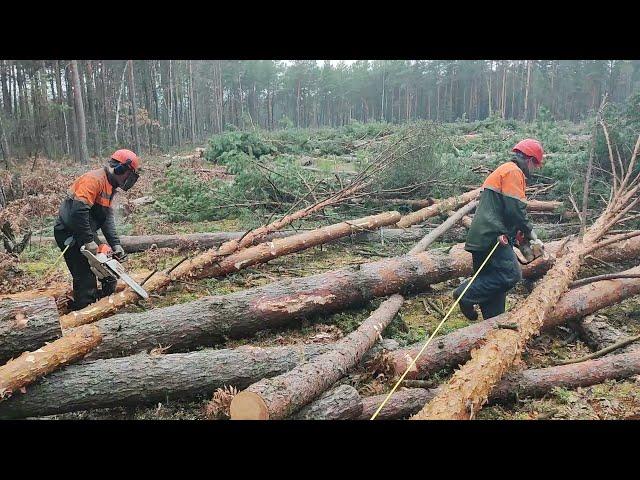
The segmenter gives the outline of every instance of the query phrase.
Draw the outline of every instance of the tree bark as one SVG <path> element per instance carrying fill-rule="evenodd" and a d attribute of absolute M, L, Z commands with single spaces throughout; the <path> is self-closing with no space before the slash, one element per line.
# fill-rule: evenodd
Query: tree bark
<path fill-rule="evenodd" d="M 141 148 L 139 139 L 139 135 L 137 121 L 136 99 L 135 90 L 134 76 L 133 65 L 133 60 L 128 60 L 129 66 L 129 80 L 128 84 L 129 88 L 129 97 L 131 102 L 132 116 L 132 124 L 134 136 L 134 141 L 137 154 L 141 154 Z"/>
<path fill-rule="evenodd" d="M 455 373 L 442 391 L 417 414 L 411 419 L 470 419 L 479 410 L 486 401 L 492 389 L 517 359 L 531 337 L 537 334 L 555 305 L 575 277 L 584 262 L 584 257 L 595 248 L 602 237 L 635 203 L 629 201 L 638 188 L 625 188 L 624 184 L 614 195 L 602 214 L 580 239 L 568 242 L 565 253 L 555 264 L 525 301 L 507 314 L 507 323 L 516 322 L 518 330 L 502 329 L 495 330 L 487 335 L 485 345 L 473 351 L 471 360 Z M 630 165 L 632 167 L 640 145 L 639 136 Z"/>
<path fill-rule="evenodd" d="M 80 82 L 77 61 L 72 59 L 70 66 L 72 76 L 73 88 L 73 94 L 76 118 L 76 124 L 78 132 L 79 152 L 79 156 L 78 160 L 83 164 L 89 164 L 89 156 L 86 139 L 86 124 Z"/>
<path fill-rule="evenodd" d="M 316 400 L 303 408 L 291 418 L 295 420 L 337 420 L 358 418 L 362 411 L 363 405 L 363 401 L 356 389 L 349 385 L 341 385 L 324 393 Z"/>
<path fill-rule="evenodd" d="M 424 290 L 428 285 L 452 278 L 469 275 L 472 270 L 471 255 L 459 245 L 448 255 L 437 255 L 427 252 L 382 260 L 311 276 L 286 280 L 226 295 L 209 297 L 192 302 L 135 314 L 121 314 L 101 320 L 97 324 L 103 333 L 103 344 L 89 356 L 93 358 L 103 358 L 126 355 L 163 345 L 172 345 L 171 350 L 178 351 L 201 345 L 211 345 L 229 338 L 240 338 L 251 335 L 260 330 L 280 327 L 319 313 L 326 314 L 361 304 L 373 298 L 405 292 Z M 599 257 L 606 260 L 621 260 L 640 253 L 640 235 L 624 242 L 621 250 L 604 248 Z M 551 258 L 547 260 L 539 259 L 523 268 L 523 276 L 528 277 L 540 275 L 553 264 L 553 254 L 563 242 L 548 242 L 546 249 Z M 610 256 L 605 256 L 604 252 L 611 252 Z"/>
<path fill-rule="evenodd" d="M 312 359 L 330 349 L 332 344 L 306 345 L 298 345 L 264 348 L 248 346 L 231 349 L 206 349 L 188 353 L 166 354 L 141 354 L 128 357 L 77 363 L 53 373 L 31 386 L 26 395 L 16 395 L 0 404 L 0 418 L 12 418 L 41 416 L 83 410 L 121 406 L 130 406 L 180 398 L 187 399 L 202 395 L 211 395 L 215 389 L 228 385 L 243 388 L 258 380 L 286 372 L 302 362 Z"/>
<path fill-rule="evenodd" d="M 40 377 L 54 371 L 60 367 L 81 358 L 98 345 L 101 340 L 101 332 L 94 326 L 85 326 L 32 352 L 28 351 L 0 367 L 0 399 L 10 395 L 14 392 L 28 385 Z"/>
<path fill-rule="evenodd" d="M 404 228 L 424 221 L 428 219 L 450 210 L 454 210 L 478 198 L 482 189 L 478 188 L 476 189 L 461 195 L 442 200 L 430 206 L 406 215 L 397 223 L 398 227 Z"/>
<path fill-rule="evenodd" d="M 424 351 L 406 378 L 410 379 L 423 378 L 442 369 L 464 363 L 469 359 L 471 350 L 481 345 L 488 334 L 495 329 L 497 325 L 506 322 L 507 313 L 456 330 L 446 335 L 436 338 Z M 640 294 L 640 279 L 618 279 L 597 282 L 571 290 L 564 294 L 545 321 L 544 328 L 548 329 L 560 325 L 569 320 L 583 317 L 603 308 L 616 304 L 627 298 Z M 423 346 L 423 341 L 405 348 L 390 352 L 385 355 L 382 362 L 385 370 L 389 376 L 398 377 L 404 372 Z M 640 266 L 627 270 L 627 273 L 640 273 Z"/>
<path fill-rule="evenodd" d="M 62 314 L 68 312 L 66 298 L 72 298 L 72 288 L 67 282 L 51 282 L 47 287 L 34 290 L 30 290 L 11 294 L 0 294 L 0 300 L 30 301 L 42 297 L 53 297 L 58 305 L 58 312 Z M 137 282 L 141 282 L 152 272 L 147 270 L 136 272 L 131 274 L 132 278 Z M 116 287 L 117 292 L 124 290 L 126 284 L 119 280 Z"/>
<path fill-rule="evenodd" d="M 245 232 L 238 231 L 236 232 L 217 232 L 170 235 L 154 235 L 120 236 L 121 244 L 127 253 L 141 252 L 154 248 L 177 248 L 181 250 L 218 247 L 225 242 L 242 238 Z M 348 237 L 342 237 L 336 241 L 354 241 L 360 243 L 388 242 L 392 243 L 416 241 L 423 237 L 436 227 L 421 227 L 413 226 L 405 229 L 395 228 L 382 228 L 373 232 L 367 232 L 355 233 Z M 535 228 L 541 238 L 552 239 L 560 238 L 566 235 L 579 232 L 579 225 L 559 224 L 536 224 Z M 455 226 L 441 237 L 444 242 L 465 242 L 468 233 L 466 229 L 471 221 L 471 217 L 464 217 L 462 221 L 463 226 Z M 273 232 L 265 237 L 265 241 L 297 235 L 301 232 L 293 229 Z M 56 243 L 54 237 L 37 237 L 31 239 L 31 245 L 52 245 Z"/>
<path fill-rule="evenodd" d="M 381 226 L 393 224 L 399 220 L 400 214 L 396 212 L 385 212 L 378 215 L 332 225 L 286 238 L 278 239 L 239 251 L 229 256 L 220 258 L 214 263 L 215 257 L 209 255 L 210 250 L 189 261 L 183 263 L 170 273 L 157 272 L 144 284 L 147 292 L 159 291 L 176 279 L 195 278 L 220 277 L 254 264 L 263 263 L 280 256 L 299 251 L 360 231 L 377 229 Z M 71 328 L 98 320 L 139 299 L 138 295 L 132 290 L 126 291 L 106 297 L 83 309 L 64 316 L 60 320 L 63 328 Z"/>
<path fill-rule="evenodd" d="M 359 362 L 368 349 L 375 343 L 382 332 L 395 316 L 402 305 L 404 298 L 400 295 L 392 295 L 355 331 L 336 343 L 330 351 L 309 362 L 298 366 L 292 370 L 275 378 L 261 380 L 235 396 L 231 403 L 231 419 L 248 419 L 261 420 L 286 418 L 319 396 Z"/>
<path fill-rule="evenodd" d="M 26 351 L 36 349 L 48 342 L 60 337 L 62 333 L 59 322 L 57 309 L 54 299 L 50 297 L 42 297 L 29 301 L 25 301 L 0 298 L 0 364 L 4 363 L 11 358 Z"/>
<path fill-rule="evenodd" d="M 377 308 L 356 330 L 337 342 L 332 350 L 308 363 L 297 367 L 290 371 L 275 378 L 258 382 L 236 396 L 231 403 L 231 419 L 280 419 L 285 418 L 312 401 L 361 361 L 366 352 L 373 346 L 400 309 L 405 298 L 395 293 Z M 415 254 L 423 251 L 441 235 L 475 207 L 478 202 L 471 202 L 460 210 L 414 246 L 409 253 Z"/>
<path fill-rule="evenodd" d="M 607 356 L 574 364 L 536 369 L 528 369 L 521 372 L 507 375 L 495 388 L 488 399 L 490 404 L 509 402 L 519 398 L 541 397 L 557 387 L 573 389 L 599 384 L 611 379 L 621 379 L 640 374 L 640 348 L 635 347 L 625 353 Z M 397 391 L 385 405 L 376 419 L 398 419 L 417 414 L 424 404 L 432 400 L 441 389 L 429 389 L 413 388 Z M 359 417 L 350 417 L 368 421 L 384 400 L 386 394 L 362 398 L 362 411 Z M 355 401 L 350 399 L 349 402 L 344 401 L 344 405 L 334 405 L 335 409 L 346 408 Z"/>

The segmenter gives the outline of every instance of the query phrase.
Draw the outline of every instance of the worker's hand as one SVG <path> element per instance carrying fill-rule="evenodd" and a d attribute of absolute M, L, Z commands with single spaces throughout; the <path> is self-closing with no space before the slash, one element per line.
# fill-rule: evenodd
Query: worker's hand
<path fill-rule="evenodd" d="M 98 246 L 96 242 L 94 241 L 92 241 L 85 244 L 84 243 L 84 248 L 90 252 L 94 255 L 96 255 L 97 254 Z"/>
<path fill-rule="evenodd" d="M 127 259 L 127 255 L 122 246 L 118 244 L 114 247 L 113 251 L 114 256 L 118 261 L 122 262 L 126 260 Z"/>

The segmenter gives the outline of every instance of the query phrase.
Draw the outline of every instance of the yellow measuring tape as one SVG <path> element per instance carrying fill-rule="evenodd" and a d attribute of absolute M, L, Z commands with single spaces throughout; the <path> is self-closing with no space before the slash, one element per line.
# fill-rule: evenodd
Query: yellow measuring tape
<path fill-rule="evenodd" d="M 62 252 L 49 269 L 43 277 L 45 280 L 47 277 L 53 270 L 71 245 L 72 244 L 70 244 L 66 246 Z"/>
<path fill-rule="evenodd" d="M 377 416 L 409 372 L 414 366 L 417 361 L 431 341 L 445 322 L 473 282 L 491 257 L 494 252 L 501 243 L 502 241 L 498 240 L 479 268 L 474 274 L 462 293 L 458 297 L 453 304 L 442 320 L 430 336 L 415 358 L 413 359 L 411 363 L 382 403 L 372 416 L 370 420 L 374 420 Z"/>

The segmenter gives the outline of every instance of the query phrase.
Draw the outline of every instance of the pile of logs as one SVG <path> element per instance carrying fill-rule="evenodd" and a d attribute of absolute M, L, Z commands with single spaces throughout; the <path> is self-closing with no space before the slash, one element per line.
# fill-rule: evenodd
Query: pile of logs
<path fill-rule="evenodd" d="M 349 373 L 357 369 L 378 373 L 391 380 L 399 378 L 412 364 L 406 379 L 422 382 L 432 374 L 482 360 L 480 367 L 456 373 L 448 384 L 400 389 L 391 396 L 377 418 L 471 418 L 484 403 L 511 402 L 515 396 L 541 396 L 558 386 L 572 388 L 640 374 L 640 349 L 620 332 L 585 317 L 640 293 L 640 267 L 631 268 L 615 278 L 597 278 L 571 286 L 583 262 L 623 262 L 640 254 L 640 231 L 606 238 L 607 232 L 634 204 L 635 182 L 622 177 L 609 207 L 584 237 L 566 237 L 579 231 L 580 225 L 537 228 L 560 240 L 546 242 L 547 256 L 522 267 L 524 278 L 542 279 L 526 301 L 512 312 L 441 335 L 413 362 L 423 343 L 401 347 L 395 342 L 379 341 L 408 295 L 427 291 L 431 285 L 472 274 L 471 255 L 458 243 L 447 252 L 428 251 L 429 244 L 440 239 L 464 241 L 465 230 L 480 193 L 480 188 L 442 201 L 426 201 L 423 208 L 403 216 L 393 211 L 301 232 L 283 230 L 289 220 L 245 234 L 238 232 L 169 236 L 123 237 L 127 251 L 197 244 L 210 249 L 169 272 L 136 272 L 135 277 L 150 291 L 159 292 L 175 279 L 220 278 L 247 267 L 315 246 L 348 238 L 357 241 L 397 241 L 420 240 L 407 254 L 304 277 L 283 280 L 225 295 L 208 296 L 191 302 L 134 313 L 117 312 L 138 299 L 121 285 L 117 293 L 78 312 L 60 312 L 56 300 L 69 294 L 69 286 L 62 284 L 38 291 L 0 296 L 0 418 L 36 417 L 82 410 L 148 404 L 167 399 L 188 399 L 211 395 L 215 389 L 230 385 L 242 391 L 232 399 L 229 414 L 232 419 L 369 419 L 388 395 L 364 396 L 350 384 Z M 221 348 L 227 340 L 252 337 L 260 332 L 298 325 L 304 320 L 364 305 L 373 299 L 388 297 L 357 329 L 334 343 L 302 343 L 289 346 Z M 509 367 L 540 328 L 549 329 L 573 321 L 582 339 L 598 352 L 583 361 L 520 371 Z M 560 202 L 529 202 L 530 211 L 559 212 Z M 448 218 L 435 228 L 416 225 L 446 214 Z M 490 343 L 494 356 L 483 354 Z M 464 385 L 476 385 L 470 394 Z"/>

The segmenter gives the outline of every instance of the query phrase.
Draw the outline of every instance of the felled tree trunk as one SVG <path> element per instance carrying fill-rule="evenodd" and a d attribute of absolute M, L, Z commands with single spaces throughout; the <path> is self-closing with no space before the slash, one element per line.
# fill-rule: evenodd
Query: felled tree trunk
<path fill-rule="evenodd" d="M 286 418 L 321 394 L 343 376 L 347 371 L 358 363 L 366 352 L 375 342 L 402 305 L 404 298 L 399 295 L 394 295 L 384 303 L 382 308 L 378 308 L 357 330 L 335 344 L 333 349 L 310 362 L 302 364 L 290 371 L 272 379 L 261 380 L 235 396 L 231 403 L 231 419 L 257 419 L 261 420 Z"/>
<path fill-rule="evenodd" d="M 69 310 L 68 299 L 72 298 L 73 292 L 72 288 L 68 283 L 52 282 L 48 287 L 11 294 L 0 294 L 0 299 L 9 299 L 17 301 L 27 301 L 42 297 L 53 297 L 57 305 L 58 313 L 63 314 L 68 313 Z M 138 282 L 142 282 L 152 272 L 147 270 L 143 270 L 131 274 L 132 278 Z M 116 292 L 119 292 L 125 289 L 126 285 L 123 281 L 117 281 Z"/>
<path fill-rule="evenodd" d="M 183 250 L 190 250 L 198 248 L 213 248 L 228 240 L 241 238 L 245 232 L 220 232 L 174 235 L 156 235 L 122 236 L 120 238 L 123 247 L 127 253 L 141 252 L 154 248 L 177 248 Z M 366 232 L 354 233 L 345 240 L 365 243 L 385 241 L 392 242 L 402 242 L 417 241 L 431 231 L 433 227 L 409 227 L 405 229 L 399 228 L 382 228 L 375 232 Z M 579 231 L 579 225 L 569 224 L 550 224 L 536 224 L 536 232 L 543 238 L 559 238 Z M 442 237 L 445 242 L 465 242 L 467 234 L 466 228 L 470 225 L 471 217 L 464 217 L 461 223 L 466 227 L 454 227 Z M 266 237 L 266 241 L 298 235 L 301 231 L 291 230 L 274 232 Z M 31 240 L 33 245 L 46 245 L 55 243 L 55 239 L 51 237 L 40 237 Z M 68 289 L 64 284 L 61 290 L 65 293 Z M 345 241 L 343 236 L 337 241 Z M 57 296 L 54 290 L 52 296 Z"/>
<path fill-rule="evenodd" d="M 433 342 L 426 348 L 406 378 L 423 378 L 441 369 L 458 365 L 468 360 L 472 349 L 481 345 L 488 334 L 499 324 L 506 323 L 507 313 L 499 316 L 458 329 L 446 335 L 434 338 Z M 625 299 L 640 294 L 640 279 L 626 278 L 596 282 L 568 291 L 563 295 L 545 320 L 544 327 L 551 328 L 572 319 L 577 319 L 603 308 L 616 304 Z M 411 346 L 390 352 L 385 355 L 382 362 L 388 375 L 398 377 L 403 373 L 417 355 L 424 343 L 420 342 Z M 635 267 L 624 272 L 629 274 L 640 273 L 640 267 Z"/>
<path fill-rule="evenodd" d="M 537 397 L 547 393 L 556 387 L 571 388 L 584 387 L 601 383 L 609 379 L 620 379 L 640 374 L 640 348 L 634 347 L 627 352 L 614 355 L 609 355 L 596 359 L 568 365 L 550 367 L 538 369 L 529 369 L 517 374 L 509 375 L 502 380 L 491 394 L 490 402 L 498 402 L 512 400 L 517 397 Z"/>
<path fill-rule="evenodd" d="M 101 320 L 97 324 L 103 333 L 103 343 L 88 356 L 98 358 L 128 355 L 157 347 L 171 345 L 171 351 L 183 351 L 193 347 L 224 342 L 226 338 L 241 338 L 253 335 L 258 331 L 280 327 L 317 314 L 328 314 L 361 304 L 374 298 L 399 293 L 421 291 L 429 285 L 452 278 L 466 276 L 471 272 L 471 255 L 461 248 L 454 248 L 449 255 L 437 255 L 427 252 L 382 260 L 311 276 L 286 280 L 221 296 L 208 297 L 191 302 L 134 314 L 121 314 Z M 606 260 L 640 254 L 640 237 L 635 237 L 625 242 L 624 255 L 614 249 L 608 257 L 609 248 L 601 250 L 599 257 Z M 552 265 L 552 260 L 539 259 L 523 268 L 524 277 L 538 275 Z M 560 241 L 547 243 L 547 251 L 552 253 L 562 245 Z"/>
<path fill-rule="evenodd" d="M 62 335 L 56 305 L 53 297 L 41 297 L 33 300 L 22 300 L 0 299 L 0 364 L 4 363 L 11 358 L 24 352 L 38 348 L 48 342 L 54 340 Z"/>
<path fill-rule="evenodd" d="M 575 323 L 580 336 L 591 349 L 598 350 L 608 347 L 624 339 L 625 335 L 624 333 L 604 320 L 595 319 L 590 316 L 587 316 L 580 321 Z M 640 269 L 636 270 L 640 273 Z"/>
<path fill-rule="evenodd" d="M 31 352 L 25 352 L 20 356 L 0 367 L 0 399 L 10 395 L 14 392 L 28 385 L 40 377 L 57 369 L 61 366 L 72 362 L 82 357 L 100 343 L 101 339 L 100 331 L 95 326 L 86 326 Z"/>
<path fill-rule="evenodd" d="M 376 420 L 388 420 L 405 418 L 416 413 L 429 401 L 435 396 L 435 389 L 411 388 L 409 389 L 401 389 L 395 392 L 376 416 Z M 370 420 L 376 411 L 388 395 L 384 394 L 362 398 L 362 410 L 360 415 L 353 419 L 364 420 Z"/>
<path fill-rule="evenodd" d="M 347 372 L 360 362 L 367 351 L 372 347 L 395 316 L 404 302 L 404 297 L 395 293 L 377 308 L 357 329 L 335 344 L 333 349 L 310 362 L 299 366 L 288 372 L 272 379 L 261 380 L 235 396 L 231 403 L 230 410 L 232 419 L 281 419 L 287 417 L 315 399 L 343 376 Z M 411 249 L 410 254 L 415 254 L 424 250 L 442 234 L 476 206 L 478 202 L 470 202 L 419 242 Z"/>
<path fill-rule="evenodd" d="M 538 333 L 548 315 L 577 274 L 584 261 L 584 257 L 588 254 L 619 216 L 625 213 L 627 195 L 631 196 L 633 192 L 623 192 L 615 195 L 605 211 L 585 233 L 581 239 L 569 242 L 566 247 L 566 252 L 555 264 L 525 301 L 507 314 L 507 323 L 517 323 L 517 330 L 499 329 L 489 333 L 483 346 L 474 350 L 469 361 L 455 373 L 445 387 L 417 414 L 411 419 L 471 419 L 487 400 L 492 389 L 517 359 L 531 337 Z"/>
<path fill-rule="evenodd" d="M 187 399 L 202 395 L 211 395 L 213 391 L 226 385 L 243 388 L 260 379 L 280 374 L 293 368 L 301 362 L 314 358 L 330 349 L 332 344 L 320 345 L 311 344 L 265 348 L 246 346 L 233 349 L 205 349 L 188 353 L 158 355 L 140 354 L 127 357 L 78 363 L 52 373 L 31 386 L 25 395 L 15 394 L 10 398 L 0 403 L 0 418 L 16 418 L 40 416 L 90 409 L 138 405 L 164 401 L 168 397 L 172 399 Z"/>
<path fill-rule="evenodd" d="M 360 231 L 373 230 L 386 225 L 394 224 L 400 217 L 399 212 L 385 212 L 380 214 L 355 220 L 343 222 L 303 233 L 287 238 L 278 239 L 239 251 L 231 255 L 215 259 L 209 255 L 209 251 L 181 264 L 169 274 L 157 271 L 144 285 L 146 292 L 156 292 L 164 288 L 176 279 L 195 278 L 206 278 L 212 276 L 222 276 L 254 264 L 263 263 L 274 258 L 322 244 Z M 83 309 L 61 317 L 61 324 L 64 329 L 87 324 L 114 313 L 121 308 L 138 300 L 139 296 L 132 290 L 128 290 L 106 297 Z"/>
<path fill-rule="evenodd" d="M 358 418 L 362 411 L 363 405 L 362 399 L 356 389 L 349 385 L 341 385 L 326 392 L 313 402 L 304 407 L 291 418 L 297 420 L 337 420 Z"/>
<path fill-rule="evenodd" d="M 422 222 L 429 218 L 437 216 L 450 210 L 454 210 L 478 198 L 481 192 L 481 187 L 461 195 L 442 200 L 432 205 L 406 215 L 397 223 L 398 227 L 405 228 L 414 224 Z"/>
<path fill-rule="evenodd" d="M 635 347 L 627 352 L 574 364 L 536 369 L 528 369 L 521 372 L 507 375 L 494 389 L 489 399 L 490 404 L 509 402 L 517 398 L 538 397 L 543 396 L 557 387 L 570 388 L 585 387 L 601 383 L 610 379 L 621 379 L 640 374 L 640 348 Z M 411 388 L 397 391 L 388 401 L 376 418 L 381 419 L 401 419 L 418 413 L 424 405 L 436 396 L 438 389 Z M 368 421 L 380 405 L 385 400 L 386 394 L 362 398 L 362 411 L 359 417 L 351 417 Z M 335 405 L 334 409 L 347 408 L 355 401 L 351 399 L 343 405 Z"/>

